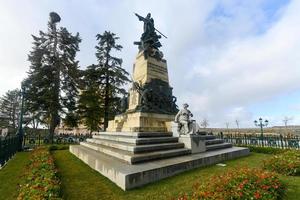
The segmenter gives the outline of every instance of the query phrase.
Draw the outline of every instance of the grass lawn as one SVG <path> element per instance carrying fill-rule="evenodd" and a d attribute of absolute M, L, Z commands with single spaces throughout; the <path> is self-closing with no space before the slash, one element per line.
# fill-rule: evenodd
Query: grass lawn
<path fill-rule="evenodd" d="M 299 200 L 300 198 L 300 177 L 294 177 L 288 176 L 290 177 L 285 176 L 281 176 L 284 181 L 288 184 L 288 186 L 286 194 L 286 199 L 289 200 Z"/>
<path fill-rule="evenodd" d="M 91 200 L 96 199 L 122 199 L 126 200 L 135 199 L 170 199 L 177 196 L 181 193 L 185 193 L 190 194 L 192 191 L 192 184 L 198 181 L 205 181 L 212 175 L 221 173 L 231 168 L 244 166 L 253 167 L 257 167 L 261 165 L 263 160 L 269 157 L 271 155 L 252 153 L 250 156 L 226 162 L 227 166 L 225 167 L 213 166 L 194 170 L 183 173 L 176 176 L 165 179 L 155 183 L 150 184 L 141 188 L 132 190 L 125 192 L 119 188 L 113 183 L 99 173 L 89 167 L 66 150 L 54 151 L 55 162 L 60 172 L 62 182 L 63 198 L 66 199 L 78 199 L 82 200 L 87 199 Z M 287 200 L 299 199 L 300 193 L 300 177 L 281 177 L 290 185 L 287 194 Z"/>
<path fill-rule="evenodd" d="M 24 168 L 27 163 L 29 157 L 29 153 L 27 152 L 20 152 L 15 155 L 7 164 L 4 168 L 0 170 L 0 199 L 3 200 L 9 200 L 16 199 L 16 198 L 18 194 L 18 184 Z"/>
<path fill-rule="evenodd" d="M 182 193 L 191 194 L 193 184 L 198 181 L 207 181 L 208 178 L 213 175 L 222 173 L 228 169 L 242 166 L 257 167 L 261 165 L 263 160 L 271 156 L 267 154 L 252 153 L 250 156 L 226 162 L 227 166 L 225 167 L 212 166 L 193 170 L 148 185 L 141 188 L 132 190 L 125 192 L 99 173 L 89 167 L 66 150 L 59 150 L 57 151 L 53 151 L 55 162 L 59 170 L 62 185 L 63 199 L 70 199 L 88 200 L 99 199 L 122 199 L 126 200 L 137 199 L 170 199 L 177 196 Z M 21 152 L 16 154 L 0 172 L 0 200 L 5 200 L 16 199 L 17 194 L 18 184 L 24 168 L 28 160 L 29 153 L 25 152 Z M 300 177 L 292 177 L 280 176 L 288 185 L 286 200 L 298 200 L 300 196 Z"/>

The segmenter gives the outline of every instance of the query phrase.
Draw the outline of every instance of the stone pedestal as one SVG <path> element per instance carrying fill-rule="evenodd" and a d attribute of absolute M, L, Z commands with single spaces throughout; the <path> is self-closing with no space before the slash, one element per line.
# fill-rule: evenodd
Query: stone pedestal
<path fill-rule="evenodd" d="M 135 112 L 131 113 L 124 113 L 126 114 L 116 116 L 114 120 L 110 120 L 108 126 L 107 131 L 114 132 L 122 131 L 127 132 L 171 132 L 171 122 L 174 118 L 174 115 L 163 114 L 153 113 L 138 112 Z"/>
<path fill-rule="evenodd" d="M 137 56 L 133 68 L 133 80 L 134 82 L 132 87 L 129 91 L 128 108 L 125 113 L 117 116 L 113 120 L 109 121 L 107 131 L 114 132 L 122 131 L 131 132 L 171 132 L 171 123 L 174 119 L 175 115 L 178 110 L 176 107 L 176 99 L 172 93 L 172 89 L 169 85 L 167 62 L 163 59 L 157 60 L 156 58 L 149 56 L 145 59 L 143 52 L 139 52 Z"/>
<path fill-rule="evenodd" d="M 194 153 L 198 153 L 205 152 L 206 150 L 206 141 L 205 136 L 198 135 L 194 134 L 191 134 L 187 135 L 180 135 L 179 140 L 179 142 L 184 143 L 185 148 L 190 149 L 192 154 Z"/>
<path fill-rule="evenodd" d="M 154 58 L 149 56 L 146 60 L 145 57 L 144 59 L 143 52 L 140 52 L 136 57 L 135 64 L 134 62 L 133 69 L 133 77 L 134 81 L 136 81 L 140 84 L 144 84 L 154 79 L 159 79 L 165 82 L 169 83 L 168 73 L 167 64 L 166 60 L 162 59 L 163 60 L 158 60 Z"/>

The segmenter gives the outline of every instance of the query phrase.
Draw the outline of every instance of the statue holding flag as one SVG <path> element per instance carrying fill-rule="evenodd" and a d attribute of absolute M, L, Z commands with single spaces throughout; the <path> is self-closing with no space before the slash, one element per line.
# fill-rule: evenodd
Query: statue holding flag
<path fill-rule="evenodd" d="M 149 55 L 156 58 L 157 59 L 162 59 L 163 55 L 161 51 L 159 51 L 159 48 L 162 46 L 159 40 L 161 37 L 162 36 L 166 38 L 168 38 L 166 36 L 156 29 L 154 25 L 154 21 L 149 12 L 146 17 L 143 17 L 135 13 L 139 20 L 140 21 L 144 22 L 143 33 L 140 39 L 140 42 L 134 42 L 134 44 L 139 45 L 139 49 L 140 51 L 144 51 L 144 55 L 146 59 Z M 159 36 L 156 32 L 156 30 L 159 34 Z"/>

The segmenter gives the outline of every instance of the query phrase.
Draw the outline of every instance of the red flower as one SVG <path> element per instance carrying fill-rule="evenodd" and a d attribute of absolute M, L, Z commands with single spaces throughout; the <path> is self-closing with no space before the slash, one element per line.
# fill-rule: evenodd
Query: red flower
<path fill-rule="evenodd" d="M 254 194 L 255 199 L 259 199 L 261 196 L 261 195 L 257 190 Z"/>

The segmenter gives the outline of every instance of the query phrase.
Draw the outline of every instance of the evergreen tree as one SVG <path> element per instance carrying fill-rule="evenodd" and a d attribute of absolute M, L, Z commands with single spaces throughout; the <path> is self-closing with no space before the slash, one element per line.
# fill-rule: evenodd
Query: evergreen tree
<path fill-rule="evenodd" d="M 78 93 L 78 61 L 75 59 L 77 51 L 79 51 L 79 44 L 81 41 L 79 34 L 73 35 L 64 27 L 57 29 L 57 23 L 60 22 L 60 16 L 52 11 L 48 24 L 48 28 L 47 32 L 40 31 L 38 36 L 33 36 L 33 48 L 28 58 L 31 63 L 28 78 L 24 81 L 25 84 L 28 103 L 28 109 L 32 111 L 37 111 L 43 114 L 42 118 L 47 119 L 49 126 L 50 141 L 53 141 L 54 130 L 59 125 L 61 117 L 69 118 L 75 116 L 76 108 L 76 100 Z"/>
<path fill-rule="evenodd" d="M 86 70 L 82 72 L 82 88 L 78 103 L 78 111 L 81 121 L 87 128 L 90 132 L 95 131 L 99 131 L 101 124 L 102 121 L 104 117 L 103 112 L 104 114 L 104 108 L 103 110 L 104 104 L 103 97 L 101 93 L 101 89 L 99 88 L 99 84 L 98 80 L 101 75 L 97 69 L 97 65 L 90 65 L 92 66 L 88 66 Z"/>
<path fill-rule="evenodd" d="M 104 95 L 104 129 L 105 131 L 108 125 L 108 120 L 112 118 L 116 113 L 116 108 L 118 103 L 120 99 L 117 95 L 126 94 L 126 90 L 122 86 L 130 81 L 128 78 L 129 73 L 122 67 L 122 59 L 115 57 L 111 55 L 112 51 L 121 51 L 122 46 L 116 43 L 119 38 L 113 32 L 105 31 L 102 35 L 97 33 L 96 37 L 98 41 L 98 45 L 96 47 L 96 55 L 98 62 L 97 68 L 96 68 L 99 73 L 98 81 L 99 83 L 99 87 Z"/>
<path fill-rule="evenodd" d="M 0 99 L 0 114 L 2 119 L 0 119 L 1 121 L 1 126 L 6 128 L 10 128 L 16 131 L 18 127 L 18 123 L 21 105 L 21 93 L 19 89 L 15 89 L 11 91 L 7 91 Z"/>

